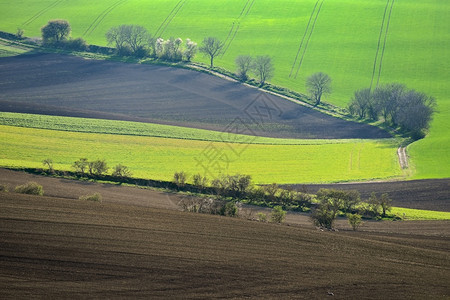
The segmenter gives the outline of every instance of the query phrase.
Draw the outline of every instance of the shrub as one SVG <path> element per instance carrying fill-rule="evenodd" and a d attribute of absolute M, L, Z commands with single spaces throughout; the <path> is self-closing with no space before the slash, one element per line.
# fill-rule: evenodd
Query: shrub
<path fill-rule="evenodd" d="M 44 193 L 43 188 L 42 186 L 35 182 L 29 182 L 23 185 L 16 186 L 15 191 L 17 193 L 26 194 L 43 196 Z"/>
<path fill-rule="evenodd" d="M 16 32 L 16 34 L 17 38 L 22 39 L 24 35 L 24 30 L 22 28 L 18 28 Z"/>
<path fill-rule="evenodd" d="M 283 223 L 285 219 L 286 213 L 287 212 L 283 210 L 281 206 L 275 206 L 272 211 L 271 216 L 271 221 L 275 223 Z"/>
<path fill-rule="evenodd" d="M 128 168 L 129 167 L 119 164 L 114 167 L 114 169 L 112 175 L 115 177 L 121 178 L 130 177 L 132 173 L 131 172 Z"/>
<path fill-rule="evenodd" d="M 208 179 L 200 174 L 196 174 L 194 175 L 193 176 L 193 185 L 198 188 L 202 190 L 206 187 L 208 183 Z"/>
<path fill-rule="evenodd" d="M 263 222 L 267 222 L 267 215 L 264 213 L 260 212 L 257 214 L 258 220 L 258 221 Z"/>
<path fill-rule="evenodd" d="M 311 218 L 315 226 L 320 227 L 322 227 L 328 229 L 332 229 L 333 227 L 334 221 L 336 216 L 335 215 L 332 211 L 328 209 L 327 205 L 320 205 L 315 209 L 314 209 L 311 215 Z"/>
<path fill-rule="evenodd" d="M 223 205 L 220 211 L 220 214 L 224 216 L 235 217 L 238 215 L 238 208 L 234 202 L 227 202 L 227 203 Z"/>
<path fill-rule="evenodd" d="M 354 231 L 356 231 L 361 224 L 362 226 L 362 219 L 361 215 L 357 214 L 347 214 L 348 221 Z"/>
<path fill-rule="evenodd" d="M 102 201 L 102 197 L 100 193 L 95 193 L 91 195 L 83 195 L 79 197 L 79 200 L 88 201 L 100 202 Z"/>
<path fill-rule="evenodd" d="M 89 163 L 87 159 L 88 158 L 82 158 L 78 160 L 74 162 L 75 163 L 71 166 L 76 170 L 74 171 L 81 173 L 81 175 L 84 175 L 86 170 L 88 167 Z"/>
<path fill-rule="evenodd" d="M 8 192 L 9 190 L 9 186 L 6 184 L 0 184 L 0 192 Z"/>
<path fill-rule="evenodd" d="M 173 182 L 176 186 L 180 188 L 180 187 L 184 187 L 186 183 L 187 175 L 184 171 L 180 171 L 182 172 L 176 172 L 174 173 Z"/>
<path fill-rule="evenodd" d="M 89 172 L 91 175 L 95 175 L 99 176 L 107 172 L 108 168 L 107 163 L 104 161 L 106 160 L 95 160 L 97 161 L 89 162 L 88 164 Z"/>
<path fill-rule="evenodd" d="M 86 51 L 88 48 L 88 46 L 85 40 L 81 38 L 77 38 L 75 39 L 71 39 L 63 42 L 62 47 L 67 50 L 76 51 Z"/>

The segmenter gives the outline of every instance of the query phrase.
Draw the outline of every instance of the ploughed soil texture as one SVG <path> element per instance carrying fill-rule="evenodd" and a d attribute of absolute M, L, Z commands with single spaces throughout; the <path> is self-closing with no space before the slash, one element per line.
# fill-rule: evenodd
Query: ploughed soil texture
<path fill-rule="evenodd" d="M 349 190 L 355 190 L 359 191 L 363 199 L 368 199 L 373 191 L 378 196 L 384 193 L 388 193 L 389 197 L 393 200 L 393 205 L 396 206 L 408 208 L 450 212 L 450 179 L 429 179 L 425 180 L 417 180 L 407 181 L 354 183 L 305 185 L 293 185 L 294 189 L 305 190 L 311 193 L 315 193 L 321 188 Z"/>
<path fill-rule="evenodd" d="M 378 231 L 346 231 L 332 232 L 317 230 L 313 226 L 300 224 L 280 225 L 232 218 L 181 212 L 174 206 L 179 196 L 169 195 L 160 192 L 135 188 L 49 178 L 3 170 L 0 183 L 13 185 L 31 176 L 44 186 L 45 196 L 20 195 L 10 191 L 0 193 L 0 298 L 11 298 L 136 297 L 173 299 L 199 298 L 203 299 L 226 298 L 322 299 L 331 296 L 340 299 L 401 299 L 410 298 L 445 299 L 450 297 L 450 238 L 448 222 L 429 222 L 430 226 L 445 226 L 448 232 L 435 235 L 416 226 L 413 233 L 389 233 L 387 227 L 397 224 L 415 224 L 415 222 L 383 222 L 385 229 Z M 89 194 L 95 191 L 102 192 L 103 202 L 77 200 L 78 195 Z"/>
<path fill-rule="evenodd" d="M 178 68 L 154 65 L 141 65 L 107 61 L 90 60 L 72 56 L 52 54 L 31 54 L 12 57 L 0 58 L 0 111 L 111 119 L 150 122 L 224 131 L 228 131 L 239 124 L 239 133 L 272 137 L 311 138 L 385 138 L 390 136 L 387 132 L 369 125 L 346 121 L 326 115 L 312 109 L 244 85 L 199 72 Z"/>

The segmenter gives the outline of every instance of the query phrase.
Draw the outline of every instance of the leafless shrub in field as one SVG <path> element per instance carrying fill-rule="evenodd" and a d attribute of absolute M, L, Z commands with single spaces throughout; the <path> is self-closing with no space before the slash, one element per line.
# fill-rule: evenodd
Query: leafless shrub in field
<path fill-rule="evenodd" d="M 27 183 L 22 185 L 16 186 L 15 191 L 17 193 L 25 194 L 36 195 L 42 196 L 44 194 L 43 187 L 37 183 L 35 182 L 29 182 Z"/>
<path fill-rule="evenodd" d="M 0 192 L 8 192 L 9 190 L 9 185 L 5 184 L 0 184 Z"/>
<path fill-rule="evenodd" d="M 79 197 L 79 200 L 88 201 L 100 202 L 102 201 L 102 197 L 100 193 L 95 193 L 91 195 L 83 195 Z"/>

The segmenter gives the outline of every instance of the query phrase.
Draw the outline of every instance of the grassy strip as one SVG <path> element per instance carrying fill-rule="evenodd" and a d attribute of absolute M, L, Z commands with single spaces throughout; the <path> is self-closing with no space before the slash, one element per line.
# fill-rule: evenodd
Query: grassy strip
<path fill-rule="evenodd" d="M 54 116 L 30 114 L 0 112 L 0 125 L 14 126 L 30 128 L 46 129 L 64 131 L 92 133 L 111 134 L 156 137 L 218 142 L 233 143 L 258 144 L 273 145 L 311 145 L 334 144 L 368 142 L 374 140 L 352 139 L 283 139 L 253 136 L 232 133 L 230 132 L 222 132 L 184 127 L 158 124 L 124 121 L 96 119 Z"/>
<path fill-rule="evenodd" d="M 450 220 L 450 212 L 432 211 L 426 210 L 422 210 L 406 208 L 396 207 L 392 207 L 391 211 L 391 215 L 395 215 L 400 217 L 405 220 Z"/>
<path fill-rule="evenodd" d="M 337 144 L 295 145 L 270 145 L 244 144 L 190 140 L 156 137 L 74 132 L 28 128 L 0 125 L 0 139 L 2 143 L 0 150 L 0 166 L 41 168 L 43 159 L 49 158 L 53 160 L 55 169 L 71 171 L 73 162 L 83 156 L 91 160 L 105 159 L 111 167 L 120 163 L 128 166 L 134 175 L 139 178 L 153 178 L 159 180 L 171 180 L 175 171 L 185 171 L 191 176 L 198 173 L 206 174 L 210 178 L 223 174 L 250 174 L 256 184 L 276 182 L 282 184 L 357 181 L 398 177 L 404 175 L 398 164 L 396 153 L 397 144 L 393 140 L 377 141 L 360 141 Z"/>

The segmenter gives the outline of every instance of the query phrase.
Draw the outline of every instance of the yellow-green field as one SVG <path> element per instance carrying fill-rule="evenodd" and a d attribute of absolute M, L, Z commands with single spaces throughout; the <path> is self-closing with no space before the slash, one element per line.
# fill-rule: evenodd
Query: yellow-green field
<path fill-rule="evenodd" d="M 85 157 L 91 160 L 98 159 L 105 159 L 111 167 L 119 163 L 127 165 L 136 177 L 167 180 L 171 180 L 175 171 L 184 171 L 190 174 L 203 173 L 210 178 L 222 174 L 242 173 L 251 175 L 256 183 L 311 183 L 384 179 L 402 176 L 395 150 L 397 146 L 394 140 L 357 141 L 340 144 L 293 145 L 267 145 L 228 143 L 136 136 L 86 133 L 59 131 L 6 126 L 2 125 L 0 129 L 0 138 L 2 145 L 0 152 L 0 165 L 14 167 L 29 167 L 38 168 L 43 167 L 42 160 L 49 158 L 53 160 L 56 169 L 71 170 L 71 166 L 75 160 Z"/>
<path fill-rule="evenodd" d="M 408 151 L 414 171 L 410 178 L 450 178 L 450 86 L 447 81 L 450 76 L 450 23 L 448 19 L 450 12 L 450 2 L 439 0 L 412 0 L 400 1 L 372 0 L 350 1 L 339 0 L 327 1 L 306 0 L 254 1 L 229 0 L 215 1 L 206 0 L 190 1 L 167 0 L 99 1 L 74 0 L 70 1 L 41 0 L 0 1 L 0 29 L 14 33 L 19 28 L 24 29 L 26 36 L 39 36 L 41 27 L 51 19 L 67 19 L 72 26 L 72 37 L 82 37 L 92 44 L 106 45 L 105 33 L 110 27 L 122 24 L 136 24 L 144 26 L 153 34 L 167 38 L 173 37 L 189 38 L 200 43 L 205 36 L 215 36 L 229 43 L 226 53 L 216 59 L 216 65 L 231 70 L 235 69 L 234 59 L 241 54 L 272 56 L 276 71 L 271 82 L 305 94 L 305 77 L 316 71 L 326 72 L 333 78 L 333 93 L 324 100 L 345 108 L 355 90 L 369 86 L 371 81 L 404 83 L 409 87 L 436 97 L 438 105 L 438 111 L 432 123 L 429 135 L 424 139 L 409 145 Z M 197 54 L 195 62 L 207 62 L 208 58 Z"/>

